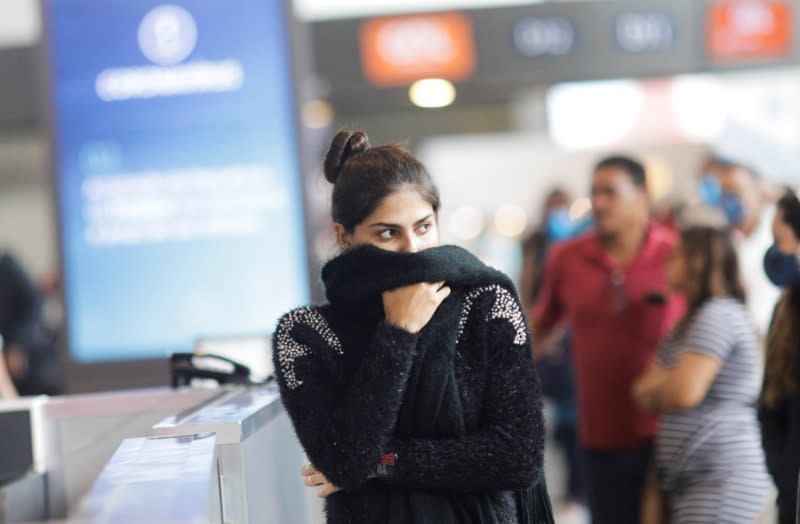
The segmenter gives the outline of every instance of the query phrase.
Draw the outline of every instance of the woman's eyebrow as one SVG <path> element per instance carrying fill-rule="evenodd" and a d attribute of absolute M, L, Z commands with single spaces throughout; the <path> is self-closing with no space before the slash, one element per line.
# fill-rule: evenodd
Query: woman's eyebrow
<path fill-rule="evenodd" d="M 378 223 L 374 223 L 369 226 L 371 228 L 379 227 L 386 228 L 399 228 L 403 227 L 399 224 L 396 224 L 379 222 Z M 418 225 L 432 218 L 434 214 L 430 214 L 415 222 L 415 225 Z"/>

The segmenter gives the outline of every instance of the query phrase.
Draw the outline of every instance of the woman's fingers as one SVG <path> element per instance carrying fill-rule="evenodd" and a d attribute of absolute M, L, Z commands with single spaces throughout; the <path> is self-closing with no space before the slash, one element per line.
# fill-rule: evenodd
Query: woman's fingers
<path fill-rule="evenodd" d="M 337 487 L 330 483 L 325 483 L 322 487 L 316 494 L 321 498 L 326 498 L 331 495 L 341 490 Z"/>
<path fill-rule="evenodd" d="M 301 473 L 303 477 L 304 484 L 308 487 L 321 487 L 316 494 L 321 498 L 326 498 L 334 493 L 338 492 L 340 489 L 328 481 L 323 474 L 317 471 L 310 463 L 301 468 Z"/>
<path fill-rule="evenodd" d="M 304 477 L 304 484 L 309 487 L 314 487 L 323 485 L 327 483 L 327 481 L 324 476 L 320 473 L 314 473 L 314 474 Z"/>

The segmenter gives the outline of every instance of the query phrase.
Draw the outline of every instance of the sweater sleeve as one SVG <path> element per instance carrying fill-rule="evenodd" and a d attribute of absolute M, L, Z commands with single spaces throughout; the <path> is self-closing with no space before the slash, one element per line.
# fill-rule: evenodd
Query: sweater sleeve
<path fill-rule="evenodd" d="M 284 405 L 293 423 L 297 435 L 311 462 L 329 481 L 345 490 L 352 490 L 364 483 L 373 471 L 393 431 L 416 348 L 417 336 L 385 323 L 379 325 L 369 346 L 365 351 L 359 367 L 346 387 L 339 383 L 335 370 L 342 368 L 340 360 L 345 350 L 319 311 L 310 307 L 290 312 L 280 322 L 274 337 L 274 356 L 276 375 Z"/>
<path fill-rule="evenodd" d="M 386 451 L 396 453 L 398 458 L 392 474 L 384 479 L 389 484 L 447 492 L 480 492 L 523 489 L 531 486 L 539 477 L 543 463 L 544 425 L 539 385 L 529 347 L 528 331 L 519 303 L 507 290 L 498 287 L 493 308 L 483 314 L 489 321 L 487 335 L 490 355 L 488 383 L 483 409 L 483 421 L 478 431 L 460 438 L 443 440 L 417 439 L 392 439 Z"/>

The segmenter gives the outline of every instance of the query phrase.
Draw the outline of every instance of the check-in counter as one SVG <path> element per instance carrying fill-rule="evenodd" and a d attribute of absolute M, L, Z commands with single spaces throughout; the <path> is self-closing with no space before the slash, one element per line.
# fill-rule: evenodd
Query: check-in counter
<path fill-rule="evenodd" d="M 128 439 L 123 442 L 102 472 L 71 522 L 90 524 L 110 523 L 123 524 L 161 523 L 168 524 L 222 524 L 217 464 L 216 437 L 212 434 L 171 437 L 156 437 Z"/>
<path fill-rule="evenodd" d="M 0 524 L 26 522 L 39 522 L 48 518 L 48 504 L 46 486 L 46 474 L 40 473 L 28 473 L 20 477 L 16 478 L 0 486 Z"/>
<path fill-rule="evenodd" d="M 222 394 L 221 390 L 207 389 L 174 390 L 169 388 L 152 389 L 60 397 L 52 398 L 44 407 L 44 430 L 46 434 L 46 460 L 47 464 L 49 508 L 51 516 L 60 518 L 68 514 L 88 491 L 102 470 L 124 439 L 149 436 L 153 425 L 163 418 L 200 405 Z"/>
<path fill-rule="evenodd" d="M 45 518 L 65 518 L 87 492 L 124 439 L 149 436 L 153 425 L 165 417 L 199 405 L 224 394 L 224 390 L 210 389 L 173 390 L 168 388 L 56 397 L 39 397 L 0 402 L 0 497 L 0 522 L 35 522 Z"/>
<path fill-rule="evenodd" d="M 187 434 L 212 433 L 216 435 L 218 452 L 223 521 L 227 524 L 263 523 L 306 524 L 320 521 L 321 504 L 310 489 L 305 487 L 299 474 L 305 459 L 275 386 L 261 386 L 229 392 L 224 396 L 194 410 L 168 418 L 153 427 L 153 436 L 174 436 Z"/>
<path fill-rule="evenodd" d="M 0 402 L 0 523 L 38 520 L 48 517 L 47 478 L 46 444 L 44 426 L 44 407 L 47 401 L 47 397 L 34 397 Z"/>
<path fill-rule="evenodd" d="M 0 485 L 0 522 L 40 522 L 49 518 L 72 524 L 146 523 L 311 524 L 322 522 L 321 503 L 312 490 L 305 487 L 298 473 L 306 460 L 274 385 L 267 386 L 177 390 L 161 389 L 21 401 L 8 411 L 15 421 L 29 421 L 17 436 L 24 460 L 12 456 L 8 448 L 0 448 L 0 455 L 17 475 L 14 481 Z"/>

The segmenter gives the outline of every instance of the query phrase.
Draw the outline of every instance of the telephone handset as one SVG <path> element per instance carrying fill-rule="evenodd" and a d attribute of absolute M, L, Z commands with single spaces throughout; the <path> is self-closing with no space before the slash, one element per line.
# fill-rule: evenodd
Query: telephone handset
<path fill-rule="evenodd" d="M 190 386 L 193 379 L 207 379 L 214 380 L 221 385 L 228 384 L 236 384 L 251 385 L 256 383 L 251 380 L 251 372 L 250 368 L 231 359 L 222 356 L 210 354 L 182 353 L 173 353 L 170 358 L 170 364 L 172 383 L 172 387 Z M 265 382 L 270 381 L 270 377 Z"/>

